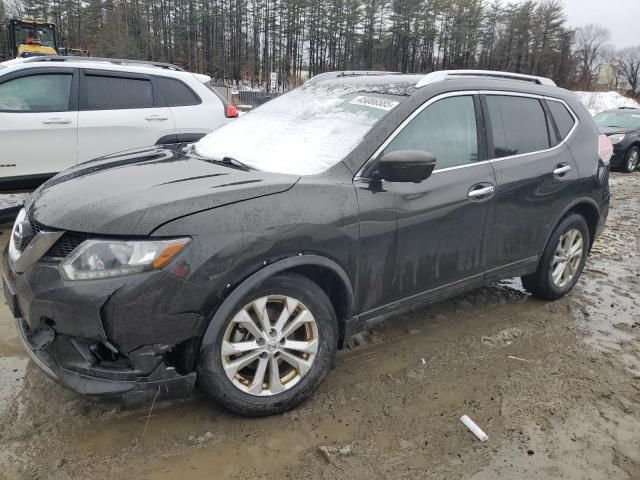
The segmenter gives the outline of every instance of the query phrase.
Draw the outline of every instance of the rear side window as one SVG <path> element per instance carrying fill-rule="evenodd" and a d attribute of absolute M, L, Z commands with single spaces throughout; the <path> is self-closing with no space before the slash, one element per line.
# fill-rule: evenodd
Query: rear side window
<path fill-rule="evenodd" d="M 68 111 L 69 107 L 72 79 L 72 74 L 43 74 L 15 78 L 4 83 L 0 84 L 0 110 L 18 112 L 57 112 Z"/>
<path fill-rule="evenodd" d="M 186 85 L 182 82 L 175 79 L 163 77 L 156 77 L 156 81 L 160 91 L 160 93 L 164 99 L 167 106 L 172 107 L 197 105 L 201 103 L 201 99 Z"/>
<path fill-rule="evenodd" d="M 100 109 L 104 110 L 113 109 L 125 109 L 146 108 L 153 107 L 153 90 L 151 81 L 147 79 L 128 78 L 108 76 L 92 75 L 85 75 L 85 86 L 87 109 Z"/>
<path fill-rule="evenodd" d="M 474 101 L 472 96 L 460 96 L 439 100 L 426 108 L 407 124 L 385 149 L 384 153 L 400 150 L 421 150 L 433 154 L 436 159 L 436 170 L 469 164 L 478 161 L 478 139 Z"/>
<path fill-rule="evenodd" d="M 572 129 L 575 123 L 575 119 L 567 109 L 561 102 L 548 100 L 547 103 L 550 110 L 554 118 L 556 125 L 557 126 L 562 139 L 565 139 Z"/>
<path fill-rule="evenodd" d="M 543 108 L 539 100 L 532 98 L 513 96 L 501 96 L 487 95 L 486 100 L 489 112 L 491 129 L 493 134 L 493 153 L 491 157 L 496 158 L 529 153 L 549 149 L 550 145 L 546 116 Z"/>

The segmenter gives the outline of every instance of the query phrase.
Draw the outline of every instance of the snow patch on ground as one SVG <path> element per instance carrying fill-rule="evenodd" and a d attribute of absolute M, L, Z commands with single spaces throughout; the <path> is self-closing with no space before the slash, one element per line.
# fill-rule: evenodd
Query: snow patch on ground
<path fill-rule="evenodd" d="M 581 102 L 589 111 L 593 116 L 603 111 L 623 107 L 629 107 L 640 108 L 640 104 L 637 102 L 622 95 L 615 91 L 601 92 L 589 92 L 577 91 L 576 94 Z"/>

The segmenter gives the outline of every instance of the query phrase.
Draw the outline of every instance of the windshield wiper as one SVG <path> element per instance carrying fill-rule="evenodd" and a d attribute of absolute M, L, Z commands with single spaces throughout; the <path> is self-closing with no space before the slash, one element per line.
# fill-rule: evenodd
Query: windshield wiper
<path fill-rule="evenodd" d="M 225 157 L 221 160 L 213 160 L 216 161 L 216 162 L 235 167 L 247 171 L 253 170 L 253 168 L 252 168 L 246 164 L 234 158 L 230 157 Z"/>

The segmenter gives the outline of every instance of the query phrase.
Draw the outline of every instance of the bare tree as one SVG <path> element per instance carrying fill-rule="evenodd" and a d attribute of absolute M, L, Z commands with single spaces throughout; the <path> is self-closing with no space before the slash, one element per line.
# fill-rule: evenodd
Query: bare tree
<path fill-rule="evenodd" d="M 619 76 L 623 78 L 629 85 L 629 93 L 635 96 L 639 94 L 640 80 L 640 46 L 635 46 L 622 49 L 617 52 L 614 64 Z"/>
<path fill-rule="evenodd" d="M 579 69 L 579 82 L 584 86 L 591 86 L 595 79 L 597 67 L 601 60 L 610 37 L 610 31 L 598 25 L 591 24 L 577 29 L 575 37 L 575 52 L 578 59 Z"/>

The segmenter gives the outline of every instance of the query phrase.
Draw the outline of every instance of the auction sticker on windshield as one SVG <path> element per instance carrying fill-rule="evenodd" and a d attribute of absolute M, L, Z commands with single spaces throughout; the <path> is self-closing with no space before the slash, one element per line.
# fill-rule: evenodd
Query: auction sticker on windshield
<path fill-rule="evenodd" d="M 399 104 L 399 102 L 387 99 L 377 97 L 363 96 L 362 95 L 356 97 L 349 102 L 351 104 L 371 107 L 387 111 L 391 110 Z"/>

